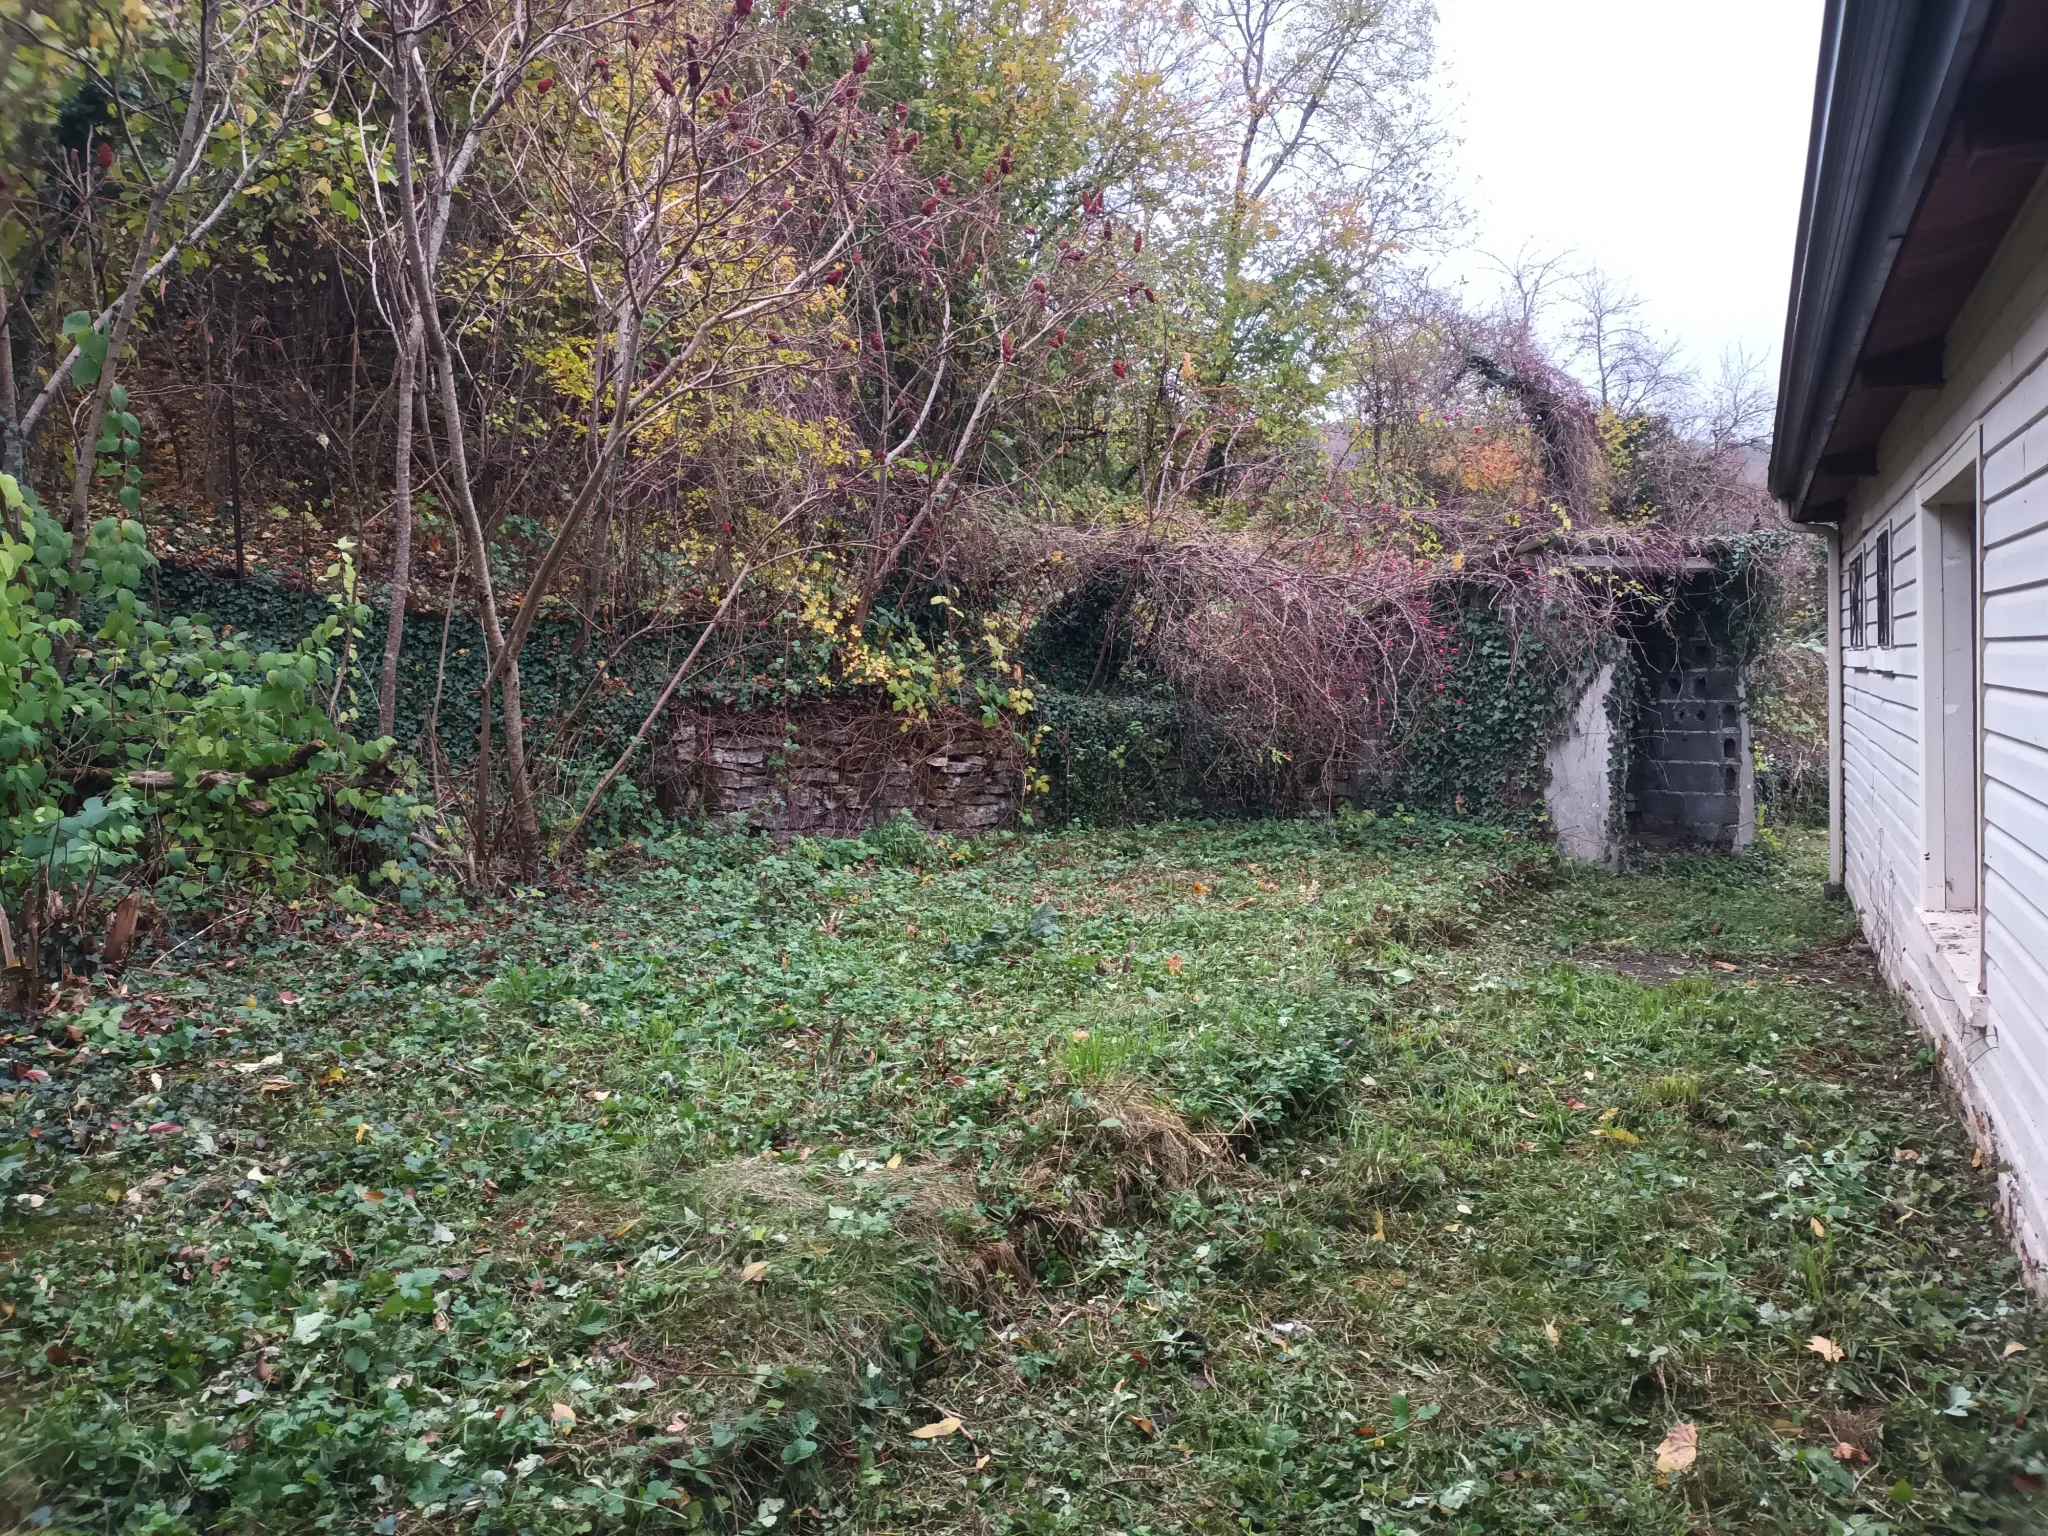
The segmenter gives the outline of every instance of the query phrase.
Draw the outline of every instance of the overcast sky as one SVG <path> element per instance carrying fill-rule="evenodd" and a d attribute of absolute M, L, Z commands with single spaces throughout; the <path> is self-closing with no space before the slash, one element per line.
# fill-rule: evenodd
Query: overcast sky
<path fill-rule="evenodd" d="M 1619 277 L 1642 295 L 1651 326 L 1682 341 L 1698 365 L 1710 370 L 1725 348 L 1741 344 L 1767 361 L 1775 384 L 1816 66 L 1823 0 L 1440 0 L 1439 49 L 1461 143 L 1452 155 L 1459 192 L 1474 217 L 1469 240 L 1482 252 L 1508 260 L 1525 247 L 1548 254 L 1570 251 Z M 1483 293 L 1498 285 L 1483 263 L 1461 255 L 1445 265 Z"/>

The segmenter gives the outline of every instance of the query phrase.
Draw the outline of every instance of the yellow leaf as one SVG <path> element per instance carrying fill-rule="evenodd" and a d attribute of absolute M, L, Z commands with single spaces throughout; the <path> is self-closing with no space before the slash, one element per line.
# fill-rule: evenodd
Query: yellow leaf
<path fill-rule="evenodd" d="M 360 1144 L 371 1129 L 367 1123 L 358 1123 L 355 1129 L 355 1144 Z"/>
<path fill-rule="evenodd" d="M 1374 1229 L 1370 1240 L 1376 1242 L 1383 1242 L 1387 1241 L 1385 1221 L 1383 1212 L 1375 1211 Z"/>
<path fill-rule="evenodd" d="M 552 1404 L 550 1418 L 554 1427 L 560 1431 L 566 1433 L 574 1428 L 578 1417 L 568 1404 L 557 1402 Z"/>
<path fill-rule="evenodd" d="M 923 1426 L 910 1432 L 910 1438 L 929 1441 L 954 1435 L 962 1428 L 962 1420 L 949 1416 L 934 1423 Z"/>
<path fill-rule="evenodd" d="M 901 1167 L 903 1159 L 901 1152 L 892 1155 L 888 1160 L 885 1166 L 890 1169 L 895 1169 Z"/>
<path fill-rule="evenodd" d="M 1843 1349 L 1828 1338 L 1821 1335 L 1815 1335 L 1810 1338 L 1807 1349 L 1830 1363 L 1837 1363 L 1845 1357 Z"/>
<path fill-rule="evenodd" d="M 1827 1234 L 1827 1227 L 1816 1217 L 1810 1217 L 1810 1226 L 1816 1238 L 1825 1238 Z"/>
<path fill-rule="evenodd" d="M 1868 1461 L 1870 1456 L 1860 1448 L 1849 1441 L 1837 1441 L 1832 1448 L 1832 1455 L 1837 1461 L 1847 1463 L 1857 1461 Z"/>
<path fill-rule="evenodd" d="M 1181 973 L 1183 964 L 1182 957 L 1176 954 L 1168 956 L 1166 964 L 1170 973 L 1177 976 Z"/>
<path fill-rule="evenodd" d="M 1981 1169 L 1984 1164 L 1984 1155 L 1982 1149 L 1978 1148 L 1973 1152 L 1972 1165 L 1973 1169 Z"/>
<path fill-rule="evenodd" d="M 1128 1420 L 1146 1438 L 1152 1438 L 1156 1432 L 1153 1421 L 1148 1417 L 1141 1415 L 1130 1415 Z"/>
<path fill-rule="evenodd" d="M 742 1269 L 740 1278 L 744 1284 L 759 1284 L 764 1282 L 768 1269 L 768 1264 L 764 1261 L 754 1261 L 749 1263 Z"/>
<path fill-rule="evenodd" d="M 1546 1323 L 1544 1333 L 1552 1350 L 1561 1347 L 1562 1334 L 1553 1320 Z"/>
<path fill-rule="evenodd" d="M 1597 1129 L 1591 1134 L 1597 1138 L 1606 1138 L 1620 1144 L 1638 1145 L 1640 1139 L 1633 1132 L 1618 1126 L 1609 1126 Z"/>
<path fill-rule="evenodd" d="M 1619 1107 L 1610 1107 L 1602 1112 L 1597 1118 L 1598 1123 L 1605 1124 L 1611 1121 L 1620 1114 Z"/>
<path fill-rule="evenodd" d="M 2001 1354 L 2001 1358 L 2008 1359 L 2018 1354 L 2027 1352 L 2027 1346 L 2017 1341 L 2009 1341 L 2005 1346 Z"/>
<path fill-rule="evenodd" d="M 626 1235 L 644 1219 L 644 1217 L 633 1217 L 611 1230 L 610 1237 L 615 1240 L 622 1238 Z"/>
<path fill-rule="evenodd" d="M 1687 1422 L 1675 1426 L 1656 1449 L 1656 1470 L 1669 1475 L 1681 1474 L 1693 1466 L 1698 1455 L 1698 1432 L 1695 1424 Z"/>

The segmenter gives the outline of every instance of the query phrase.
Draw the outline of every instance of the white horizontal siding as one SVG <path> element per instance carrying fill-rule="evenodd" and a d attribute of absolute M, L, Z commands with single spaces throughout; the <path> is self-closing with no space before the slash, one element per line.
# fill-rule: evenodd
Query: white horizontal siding
<path fill-rule="evenodd" d="M 2030 200 L 1948 340 L 1949 385 L 1907 402 L 1880 447 L 1880 475 L 1866 485 L 1841 529 L 1842 570 L 1860 553 L 1866 561 L 1865 615 L 1875 622 L 1874 535 L 1889 528 L 1893 546 L 1893 647 L 1846 649 L 1841 660 L 1844 874 L 1874 951 L 1938 1038 L 1979 1133 L 2014 1170 L 2000 1194 L 2037 1284 L 2048 1284 L 2048 1007 L 2048 181 Z M 1975 1035 L 1970 995 L 1934 948 L 1918 912 L 1930 839 L 1922 803 L 1925 593 L 1918 539 L 1923 478 L 1950 475 L 1953 450 L 1981 442 L 1979 522 L 1982 541 L 1983 877 L 1984 997 L 1974 1018 L 1988 1028 Z"/>

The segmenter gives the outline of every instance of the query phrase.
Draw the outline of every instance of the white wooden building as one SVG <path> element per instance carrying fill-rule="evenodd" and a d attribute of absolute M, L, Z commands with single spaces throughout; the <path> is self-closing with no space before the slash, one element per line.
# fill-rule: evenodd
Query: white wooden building
<path fill-rule="evenodd" d="M 1846 888 L 1881 964 L 1931 1036 L 1981 1147 L 2000 1162 L 2003 1209 L 2036 1289 L 2048 1289 L 2048 175 L 2048 5 L 2038 0 L 1828 0 L 1770 481 L 1795 518 L 1828 532 L 1836 599 L 1830 627 L 1834 879 Z"/>

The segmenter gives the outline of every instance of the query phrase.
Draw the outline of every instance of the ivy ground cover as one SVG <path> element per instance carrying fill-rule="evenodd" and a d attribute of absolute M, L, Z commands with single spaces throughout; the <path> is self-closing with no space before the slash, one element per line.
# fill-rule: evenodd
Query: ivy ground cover
<path fill-rule="evenodd" d="M 0 1291 L 0 1523 L 58 1531 L 1492 1532 L 2033 1532 L 2048 1526 L 2040 1335 L 1993 1219 L 1994 1179 L 1943 1109 L 1931 1055 L 1881 991 L 1804 844 L 1740 860 L 1673 859 L 1620 878 L 1573 873 L 1502 832 L 1398 817 L 934 842 L 899 827 L 835 845 L 700 836 L 616 851 L 580 885 L 385 931 L 361 920 L 197 937 L 66 1014 L 11 1033 Z"/>

